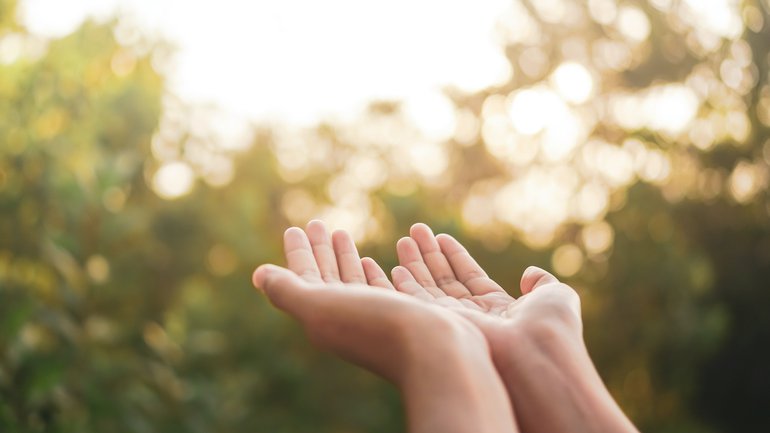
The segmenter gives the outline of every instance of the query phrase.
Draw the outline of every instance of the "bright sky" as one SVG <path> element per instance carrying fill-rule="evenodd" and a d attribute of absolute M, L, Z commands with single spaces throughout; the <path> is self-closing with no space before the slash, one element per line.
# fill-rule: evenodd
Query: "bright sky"
<path fill-rule="evenodd" d="M 448 162 L 442 143 L 462 129 L 462 117 L 439 91 L 449 85 L 471 92 L 509 81 L 511 71 L 498 38 L 542 38 L 526 13 L 517 12 L 511 0 L 216 0 L 22 0 L 21 19 L 33 33 L 54 38 L 71 32 L 88 16 L 104 20 L 119 13 L 122 29 L 127 23 L 156 38 L 162 38 L 178 48 L 168 74 L 169 91 L 184 103 L 214 105 L 191 118 L 191 127 L 211 128 L 223 149 L 248 145 L 251 131 L 244 120 L 278 122 L 291 128 L 329 120 L 350 120 L 371 100 L 403 100 L 405 114 L 424 136 L 419 141 L 408 135 L 400 149 L 417 174 L 428 180 L 439 176 Z M 628 131 L 653 130 L 673 141 L 697 140 L 695 145 L 708 150 L 722 133 L 742 143 L 748 137 L 750 124 L 743 108 L 734 106 L 722 123 L 724 132 L 717 134 L 712 112 L 708 120 L 698 119 L 704 97 L 691 84 L 715 79 L 695 68 L 686 82 L 661 83 L 642 89 L 603 89 L 599 68 L 624 69 L 635 49 L 649 39 L 653 30 L 646 11 L 621 1 L 599 0 L 587 2 L 592 18 L 621 32 L 620 49 L 605 50 L 604 65 L 585 63 L 585 59 L 554 59 L 553 71 L 539 83 L 486 97 L 480 118 L 464 122 L 472 137 L 479 132 L 490 154 L 515 168 L 506 183 L 472 189 L 463 206 L 464 220 L 472 227 L 494 227 L 492 217 L 526 234 L 526 241 L 533 245 L 548 245 L 560 225 L 569 220 L 593 224 L 586 235 L 585 248 L 595 253 L 608 249 L 612 242 L 611 228 L 601 221 L 608 208 L 612 191 L 624 188 L 638 178 L 656 184 L 666 182 L 675 168 L 664 153 L 638 140 L 612 144 L 591 137 L 599 120 Z M 300 194 L 286 194 L 283 212 L 298 223 L 319 216 L 337 228 L 348 228 L 360 239 L 371 228 L 372 212 L 367 191 L 383 181 L 385 170 L 375 154 L 364 151 L 358 157 L 364 170 L 342 172 L 328 184 L 334 205 L 316 204 Z M 223 186 L 232 178 L 232 160 L 208 153 L 192 139 L 185 142 L 185 158 L 178 158 L 175 123 L 161 121 L 153 140 L 153 153 L 161 164 L 151 184 L 160 196 L 171 199 L 187 194 L 201 175 L 210 185 Z M 684 0 L 682 8 L 670 0 L 650 0 L 651 5 L 665 12 L 673 8 L 706 52 L 717 52 L 723 42 L 736 39 L 744 30 L 738 0 Z M 280 164 L 290 168 L 313 163 L 309 150 L 322 146 L 286 137 L 275 150 Z M 737 90 L 748 79 L 751 49 L 734 41 L 721 68 L 735 64 L 725 84 Z M 738 201 L 749 201 L 759 189 L 764 175 L 745 164 L 732 174 L 730 188 Z M 554 256 L 557 272 L 569 276 L 580 268 L 583 259 L 579 247 L 567 245 Z M 543 17 L 561 19 L 569 12 L 563 1 L 532 2 Z M 596 99 L 611 108 L 602 120 L 592 108 Z M 496 35 L 495 30 L 505 16 L 503 31 L 510 34 Z M 559 271 L 558 263 L 574 264 Z M 709 126 L 691 127 L 696 120 Z M 403 143 L 396 137 L 387 137 L 394 143 Z M 163 151 L 168 141 L 173 152 Z"/>
<path fill-rule="evenodd" d="M 504 0 L 390 0 L 386 2 L 351 0 L 263 0 L 259 1 L 225 0 L 210 1 L 190 0 L 21 0 L 21 19 L 33 33 L 57 37 L 72 31 L 88 16 L 103 20 L 118 12 L 128 17 L 146 32 L 161 36 L 179 46 L 175 64 L 170 74 L 170 90 L 188 102 L 214 103 L 230 113 L 252 119 L 266 119 L 308 124 L 330 116 L 350 117 L 369 101 L 375 99 L 404 99 L 434 91 L 444 85 L 454 85 L 467 90 L 476 90 L 506 79 L 510 69 L 495 41 L 493 31 L 497 18 L 508 3 Z"/>

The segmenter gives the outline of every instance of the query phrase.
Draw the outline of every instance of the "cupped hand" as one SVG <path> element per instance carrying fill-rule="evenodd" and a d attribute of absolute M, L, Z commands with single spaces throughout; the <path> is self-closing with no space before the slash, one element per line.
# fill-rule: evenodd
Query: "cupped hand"
<path fill-rule="evenodd" d="M 439 306 L 426 303 L 395 290 L 380 267 L 371 258 L 360 259 L 354 243 L 345 231 L 337 231 L 330 237 L 320 221 L 311 221 L 305 231 L 293 227 L 285 232 L 284 243 L 288 269 L 272 265 L 261 265 L 253 275 L 253 284 L 263 290 L 273 304 L 298 319 L 316 344 L 395 383 L 402 393 L 410 431 L 416 433 L 438 432 L 457 433 L 513 432 L 517 430 L 505 386 L 495 369 L 485 337 L 474 324 Z"/>
<path fill-rule="evenodd" d="M 488 355 L 488 347 L 483 335 L 469 322 L 458 322 L 451 313 L 434 305 L 430 305 L 396 291 L 381 268 L 370 258 L 361 259 L 350 236 L 345 231 L 335 231 L 331 237 L 321 221 L 311 221 L 305 230 L 294 227 L 285 231 L 284 244 L 288 269 L 272 265 L 262 265 L 253 273 L 254 286 L 261 288 L 273 304 L 299 320 L 313 342 L 396 383 L 401 383 L 415 370 L 423 365 L 415 360 L 429 354 L 437 354 L 464 348 Z"/>
<path fill-rule="evenodd" d="M 506 350 L 512 339 L 520 333 L 525 333 L 540 327 L 559 327 L 568 334 L 581 339 L 582 329 L 579 297 L 572 288 L 560 282 L 551 274 L 537 267 L 529 267 L 524 271 L 520 285 L 522 296 L 515 298 L 508 294 L 499 284 L 492 280 L 466 249 L 455 239 L 446 233 L 435 236 L 427 225 L 418 223 L 411 227 L 410 236 L 400 239 L 396 245 L 400 265 L 391 271 L 396 290 L 448 308 L 473 321 L 486 336 L 493 351 Z"/>
<path fill-rule="evenodd" d="M 576 292 L 542 269 L 530 267 L 524 271 L 520 286 L 522 294 L 517 299 L 509 295 L 500 285 L 493 281 L 457 240 L 446 234 L 435 236 L 425 224 L 415 224 L 410 231 L 410 237 L 403 238 L 396 244 L 400 265 L 392 273 L 396 289 L 458 313 L 457 317 L 470 319 L 487 337 L 496 368 L 507 388 L 522 431 L 537 433 L 582 432 L 638 432 L 622 412 L 605 387 L 589 356 L 583 340 L 579 298 Z"/>

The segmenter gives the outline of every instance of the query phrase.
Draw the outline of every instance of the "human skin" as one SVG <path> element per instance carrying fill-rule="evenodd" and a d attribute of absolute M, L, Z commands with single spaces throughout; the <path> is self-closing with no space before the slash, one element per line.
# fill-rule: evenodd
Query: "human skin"
<path fill-rule="evenodd" d="M 603 383 L 590 358 L 583 339 L 579 296 L 574 290 L 540 268 L 530 267 L 524 271 L 520 285 L 522 296 L 514 298 L 492 280 L 457 240 L 446 234 L 435 236 L 429 227 L 423 224 L 415 224 L 410 231 L 410 236 L 398 240 L 397 251 L 400 264 L 392 273 L 396 289 L 434 305 L 439 305 L 474 323 L 485 336 L 491 348 L 493 360 L 506 386 L 514 407 L 519 427 L 524 433 L 593 432 L 638 432 L 618 406 Z"/>
<path fill-rule="evenodd" d="M 330 237 L 321 221 L 311 221 L 305 231 L 295 227 L 285 231 L 284 244 L 288 269 L 273 265 L 262 265 L 254 272 L 253 282 L 275 306 L 297 319 L 315 344 L 383 377 L 396 385 L 403 396 L 409 431 L 416 433 L 439 432 L 518 432 L 506 389 L 495 369 L 487 340 L 473 323 L 440 306 L 424 302 L 395 290 L 381 268 L 371 258 L 360 259 L 354 243 L 345 231 L 337 231 Z M 406 269 L 397 269 L 395 275 L 407 275 Z"/>

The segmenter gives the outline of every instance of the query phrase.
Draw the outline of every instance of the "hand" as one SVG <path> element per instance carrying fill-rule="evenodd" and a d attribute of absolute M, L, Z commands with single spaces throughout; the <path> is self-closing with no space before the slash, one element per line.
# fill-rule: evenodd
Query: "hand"
<path fill-rule="evenodd" d="M 446 233 L 435 236 L 426 224 L 415 224 L 410 231 L 410 236 L 398 240 L 397 251 L 401 266 L 393 270 L 393 279 L 397 290 L 451 309 L 474 322 L 483 332 L 490 343 L 493 353 L 501 351 L 506 352 L 513 339 L 521 333 L 533 332 L 533 327 L 561 327 L 565 334 L 576 339 L 582 339 L 582 326 L 579 297 L 571 287 L 561 283 L 551 274 L 537 267 L 529 267 L 524 272 L 520 284 L 522 296 L 517 299 L 508 294 L 500 285 L 493 281 L 458 241 Z"/>
<path fill-rule="evenodd" d="M 476 324 L 486 337 L 490 345 L 494 362 L 507 388 L 522 430 L 528 432 L 637 432 L 613 400 L 595 369 L 583 342 L 579 297 L 575 291 L 544 270 L 534 267 L 526 268 L 521 279 L 521 296 L 517 299 L 506 293 L 501 286 L 492 280 L 458 241 L 446 234 L 435 236 L 425 224 L 415 224 L 410 231 L 410 237 L 403 238 L 396 244 L 400 266 L 392 271 L 396 289 L 431 303 L 441 305 Z"/>
<path fill-rule="evenodd" d="M 425 303 L 395 290 L 380 267 L 371 258 L 360 259 L 354 243 L 346 232 L 338 231 L 330 238 L 323 224 L 318 221 L 309 222 L 306 231 L 293 227 L 285 232 L 284 243 L 288 269 L 272 265 L 261 265 L 253 275 L 254 285 L 262 289 L 273 304 L 299 320 L 310 337 L 316 344 L 395 383 L 403 392 L 411 431 L 502 432 L 516 431 L 512 411 L 503 385 L 492 364 L 486 339 L 473 324 L 438 306 Z"/>
<path fill-rule="evenodd" d="M 300 321 L 313 342 L 396 383 L 403 381 L 418 345 L 431 343 L 435 337 L 447 333 L 458 340 L 465 339 L 485 350 L 486 344 L 482 335 L 468 323 L 453 321 L 447 312 L 425 304 L 395 291 L 380 267 L 371 259 L 360 259 L 356 247 L 346 232 L 338 231 L 330 239 L 322 223 L 315 221 L 308 224 L 307 233 L 296 227 L 288 229 L 284 236 L 285 253 L 289 269 L 268 265 L 260 266 L 254 273 L 254 284 L 262 289 L 275 306 L 289 313 Z"/>

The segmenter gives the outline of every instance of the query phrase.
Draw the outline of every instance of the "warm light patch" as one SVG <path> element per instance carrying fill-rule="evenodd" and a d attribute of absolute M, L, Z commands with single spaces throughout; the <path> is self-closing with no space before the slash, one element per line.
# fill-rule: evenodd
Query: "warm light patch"
<path fill-rule="evenodd" d="M 185 162 L 177 161 L 163 164 L 154 175 L 152 181 L 152 186 L 155 192 L 161 197 L 167 199 L 175 199 L 187 194 L 191 191 L 194 184 L 195 175 L 191 167 Z"/>
<path fill-rule="evenodd" d="M 612 246 L 614 239 L 614 231 L 610 225 L 604 221 L 598 221 L 585 226 L 581 231 L 581 241 L 587 252 L 594 254 L 599 254 L 607 250 Z"/>
<path fill-rule="evenodd" d="M 527 135 L 533 135 L 544 129 L 549 122 L 554 111 L 558 111 L 563 110 L 563 102 L 550 90 L 544 87 L 537 87 L 517 91 L 511 95 L 511 101 L 509 107 L 509 112 L 513 125 L 518 132 Z"/>
<path fill-rule="evenodd" d="M 684 0 L 684 4 L 687 8 L 685 13 L 681 15 L 696 27 L 714 35 L 732 39 L 738 36 L 743 29 L 743 23 L 740 14 L 740 2 L 733 0 Z"/>
<path fill-rule="evenodd" d="M 701 102 L 693 90 L 681 84 L 667 84 L 655 86 L 638 93 L 623 93 L 611 95 L 610 100 L 611 115 L 616 124 L 627 130 L 647 128 L 664 133 L 671 136 L 675 136 L 685 131 L 695 119 Z"/>
<path fill-rule="evenodd" d="M 563 277 L 569 277 L 573 276 L 579 272 L 583 266 L 584 260 L 583 254 L 579 247 L 573 244 L 568 244 L 558 247 L 554 252 L 552 258 L 552 267 L 556 273 Z"/>
<path fill-rule="evenodd" d="M 51 0 L 24 0 L 20 13 L 22 23 L 35 34 L 58 37 L 71 32 L 86 18 L 106 20 L 117 11 L 121 11 L 119 40 L 129 44 L 137 34 L 148 34 L 170 42 L 177 49 L 166 66 L 169 89 L 187 103 L 214 105 L 250 120 L 279 120 L 294 124 L 309 125 L 331 117 L 349 118 L 375 99 L 405 100 L 426 90 L 451 86 L 470 92 L 506 83 L 513 72 L 494 37 L 495 23 L 510 2 L 502 0 L 423 1 L 395 0 L 384 2 L 289 0 L 277 2 L 259 1 L 219 0 L 212 16 L 212 3 L 180 0 L 85 0 L 74 2 Z M 0 60 L 14 57 L 19 50 L 11 43 L 0 52 Z M 129 71 L 130 59 L 120 58 L 113 65 L 118 73 Z"/>
<path fill-rule="evenodd" d="M 456 128 L 456 121 L 454 107 L 453 103 L 445 96 L 438 92 L 428 92 L 408 98 L 404 105 L 404 110 L 407 116 L 428 139 L 435 141 L 444 141 L 452 137 Z"/>
<path fill-rule="evenodd" d="M 640 42 L 645 40 L 650 36 L 651 26 L 649 20 L 643 11 L 638 8 L 629 6 L 624 6 L 619 11 L 617 19 L 617 27 L 620 32 L 629 39 L 635 42 Z"/>
<path fill-rule="evenodd" d="M 558 67 L 551 76 L 551 80 L 554 86 L 559 93 L 566 101 L 577 104 L 586 102 L 592 95 L 594 88 L 593 78 L 586 67 L 576 62 L 565 62 Z"/>
<path fill-rule="evenodd" d="M 110 276 L 110 265 L 104 256 L 96 254 L 96 255 L 90 256 L 86 262 L 86 271 L 91 280 L 98 284 L 106 282 Z"/>
<path fill-rule="evenodd" d="M 734 169 L 729 179 L 729 189 L 736 201 L 743 203 L 750 201 L 760 190 L 766 187 L 768 176 L 767 168 L 759 165 L 755 165 L 742 160 Z"/>

